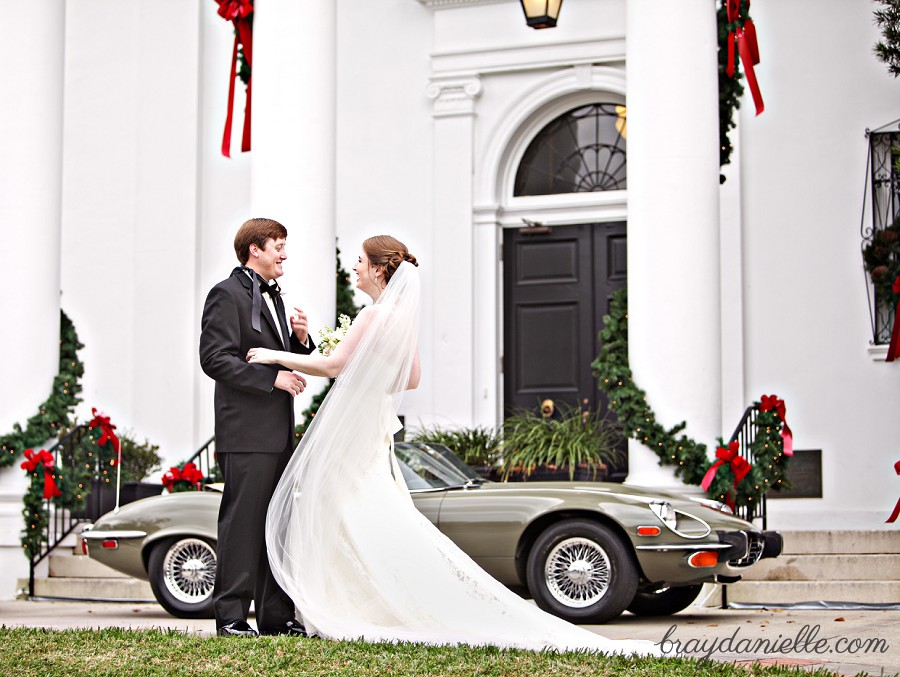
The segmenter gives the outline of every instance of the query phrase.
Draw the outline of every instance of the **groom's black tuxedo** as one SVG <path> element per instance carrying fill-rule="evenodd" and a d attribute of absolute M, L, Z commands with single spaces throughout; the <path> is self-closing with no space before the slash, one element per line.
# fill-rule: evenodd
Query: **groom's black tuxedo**
<path fill-rule="evenodd" d="M 224 474 L 225 486 L 218 522 L 217 573 L 213 599 L 218 627 L 235 620 L 246 619 L 251 599 L 255 599 L 257 622 L 261 630 L 278 626 L 294 618 L 293 603 L 274 581 L 268 562 L 264 537 L 266 511 L 273 492 L 294 448 L 293 398 L 286 392 L 273 387 L 277 374 L 284 367 L 248 363 L 245 356 L 250 348 L 259 347 L 309 354 L 315 347 L 311 339 L 305 347 L 288 329 L 283 302 L 276 296 L 277 317 L 273 317 L 264 299 L 261 304 L 260 332 L 253 329 L 253 280 L 242 268 L 236 268 L 230 277 L 213 287 L 207 298 L 202 317 L 199 353 L 202 370 L 215 381 L 215 428 L 217 460 Z M 285 346 L 276 329 L 276 322 L 280 324 L 284 336 L 289 336 Z"/>

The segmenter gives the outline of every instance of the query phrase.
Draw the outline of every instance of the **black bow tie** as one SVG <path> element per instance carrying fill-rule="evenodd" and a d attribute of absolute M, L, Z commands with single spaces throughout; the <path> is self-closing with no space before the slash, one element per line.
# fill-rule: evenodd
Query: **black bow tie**
<path fill-rule="evenodd" d="M 273 299 L 281 293 L 280 288 L 276 282 L 269 284 L 262 282 L 260 285 L 260 291 L 263 293 L 269 293 Z"/>

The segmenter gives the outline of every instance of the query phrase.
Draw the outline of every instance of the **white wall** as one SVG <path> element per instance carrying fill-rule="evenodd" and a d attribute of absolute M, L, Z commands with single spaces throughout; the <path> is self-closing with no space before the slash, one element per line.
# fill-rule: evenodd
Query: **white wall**
<path fill-rule="evenodd" d="M 405 396 L 402 413 L 406 415 L 408 428 L 434 417 L 431 371 L 436 359 L 430 334 L 433 309 L 429 301 L 434 285 L 433 273 L 435 257 L 448 254 L 434 251 L 431 221 L 431 104 L 425 93 L 429 78 L 433 28 L 431 11 L 410 0 L 385 0 L 374 4 L 365 0 L 343 0 L 338 4 L 337 179 L 336 229 L 344 267 L 355 280 L 352 269 L 366 237 L 389 233 L 402 241 L 418 259 L 424 288 L 420 341 L 423 376 L 419 389 Z M 312 318 L 313 326 L 334 322 L 332 318 Z M 370 303 L 368 297 L 357 292 L 357 304 Z"/>
<path fill-rule="evenodd" d="M 130 429 L 160 446 L 162 455 L 173 462 L 186 458 L 193 452 L 196 300 L 197 129 L 200 3 L 170 0 L 149 4 L 130 0 L 114 3 L 93 0 L 68 3 L 67 24 L 65 114 L 63 156 L 62 306 L 70 315 L 85 346 L 80 355 L 85 365 L 83 403 L 78 409 L 79 419 L 85 420 L 94 406 L 106 411 L 121 431 Z"/>
<path fill-rule="evenodd" d="M 900 85 L 871 52 L 880 35 L 872 20 L 873 2 L 831 2 L 826 16 L 816 0 L 797 0 L 787 3 L 753 3 L 762 62 L 756 69 L 767 111 L 755 118 L 748 92 L 741 113 L 741 156 L 745 291 L 746 401 L 774 392 L 784 398 L 797 449 L 822 449 L 824 499 L 769 501 L 773 526 L 835 527 L 841 524 L 879 528 L 895 503 L 899 487 L 891 465 L 897 459 L 900 436 L 900 364 L 873 360 L 866 350 L 871 337 L 860 252 L 859 230 L 867 146 L 864 132 L 897 118 L 900 110 Z"/>

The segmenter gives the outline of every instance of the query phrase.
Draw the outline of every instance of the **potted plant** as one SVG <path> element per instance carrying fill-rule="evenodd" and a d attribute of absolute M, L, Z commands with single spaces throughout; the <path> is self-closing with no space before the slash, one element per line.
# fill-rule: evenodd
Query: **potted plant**
<path fill-rule="evenodd" d="M 613 423 L 597 411 L 582 410 L 566 405 L 559 405 L 559 418 L 550 418 L 530 410 L 519 410 L 503 422 L 502 467 L 501 476 L 504 481 L 536 479 L 551 480 L 601 480 L 605 478 L 608 464 L 620 459 L 619 443 L 621 435 Z"/>
<path fill-rule="evenodd" d="M 486 477 L 492 477 L 495 473 L 500 457 L 499 453 L 501 438 L 498 430 L 494 428 L 482 427 L 451 429 L 435 425 L 416 430 L 411 436 L 411 441 L 427 444 L 441 444 L 448 447 L 461 457 L 464 462 L 480 474 Z"/>
<path fill-rule="evenodd" d="M 153 473 L 161 469 L 162 459 L 158 452 L 159 447 L 145 439 L 143 443 L 138 443 L 129 433 L 125 433 L 119 437 L 122 459 L 120 504 L 124 504 L 148 497 L 158 495 L 162 492 L 163 487 L 162 483 L 152 483 L 143 481 Z"/>

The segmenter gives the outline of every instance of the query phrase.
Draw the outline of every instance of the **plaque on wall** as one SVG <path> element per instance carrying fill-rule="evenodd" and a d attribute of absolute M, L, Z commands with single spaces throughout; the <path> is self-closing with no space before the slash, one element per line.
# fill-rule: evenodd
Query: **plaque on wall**
<path fill-rule="evenodd" d="M 766 495 L 766 499 L 799 498 L 822 498 L 822 477 L 821 450 L 795 450 L 793 457 L 788 460 L 785 474 L 791 485 L 791 489 L 784 489 L 780 491 L 769 491 Z"/>

